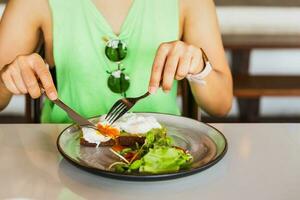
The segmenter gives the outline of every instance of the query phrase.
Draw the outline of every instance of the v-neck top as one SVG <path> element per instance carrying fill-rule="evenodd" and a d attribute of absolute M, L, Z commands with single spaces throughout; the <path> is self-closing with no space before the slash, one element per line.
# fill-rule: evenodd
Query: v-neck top
<path fill-rule="evenodd" d="M 106 43 L 102 38 L 119 39 L 125 42 L 128 48 L 128 53 L 126 57 L 122 62 L 125 72 L 130 78 L 130 87 L 126 93 L 128 97 L 134 97 L 145 93 L 148 89 L 152 66 L 157 49 L 161 43 L 173 41 L 179 39 L 179 13 L 178 0 L 134 0 L 122 25 L 119 35 L 116 35 L 107 21 L 91 0 L 48 0 L 52 11 L 53 31 L 53 52 L 56 69 L 56 75 L 58 94 L 63 101 L 79 113 L 85 117 L 90 117 L 105 114 L 118 99 L 123 97 L 119 94 L 114 93 L 107 87 L 107 80 L 109 75 L 106 71 L 112 71 L 117 69 L 117 64 L 112 62 L 107 59 L 104 52 Z M 169 93 L 164 93 L 161 89 L 155 94 L 150 96 L 136 104 L 132 109 L 133 112 L 156 112 L 180 115 L 180 110 L 177 103 L 177 83 L 175 80 L 173 86 Z M 43 107 L 41 121 L 45 123 L 67 123 L 71 121 L 65 112 L 51 102 L 46 100 Z"/>
<path fill-rule="evenodd" d="M 127 36 L 131 34 L 132 31 L 134 31 L 133 27 L 134 28 L 138 20 L 138 16 L 143 12 L 143 9 L 138 9 L 138 4 L 142 1 L 136 0 L 132 0 L 132 3 L 129 9 L 126 17 L 121 26 L 119 34 L 114 33 L 109 23 L 98 8 L 95 5 L 92 1 L 93 0 L 84 0 L 89 8 L 90 8 L 91 12 L 94 16 L 95 23 L 99 25 L 97 26 L 102 29 L 102 31 L 106 33 L 108 38 L 113 38 L 126 39 Z"/>

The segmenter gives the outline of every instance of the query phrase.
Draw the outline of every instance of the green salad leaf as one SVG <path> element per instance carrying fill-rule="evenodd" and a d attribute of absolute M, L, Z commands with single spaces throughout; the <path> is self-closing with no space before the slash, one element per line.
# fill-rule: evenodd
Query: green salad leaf
<path fill-rule="evenodd" d="M 160 129 L 153 129 L 149 131 L 146 135 L 146 139 L 144 144 L 139 150 L 139 159 L 129 164 L 121 164 L 115 165 L 115 170 L 121 173 L 127 172 L 131 172 L 136 171 L 148 173 L 158 173 L 175 172 L 181 169 L 187 169 L 191 164 L 192 156 L 181 149 L 173 146 L 173 141 L 171 137 L 167 136 L 167 131 L 165 127 Z M 127 148 L 122 151 L 130 152 L 130 148 Z"/>
<path fill-rule="evenodd" d="M 129 167 L 131 170 L 137 170 L 143 165 L 143 161 L 141 160 L 137 160 L 133 162 Z"/>
<path fill-rule="evenodd" d="M 173 141 L 171 137 L 167 136 L 167 132 L 166 128 L 160 128 L 162 129 L 157 128 L 149 131 L 146 135 L 146 139 L 145 144 L 147 148 L 153 148 L 155 146 L 171 146 L 173 143 Z"/>
<path fill-rule="evenodd" d="M 125 156 L 125 154 L 130 152 L 134 150 L 131 148 L 126 148 L 124 149 L 119 153 L 123 156 L 124 154 Z"/>
<path fill-rule="evenodd" d="M 160 146 L 162 147 L 157 147 L 149 150 L 149 151 L 142 159 L 143 164 L 140 166 L 139 171 L 142 172 L 158 173 L 171 172 L 175 172 L 181 169 L 181 167 L 191 160 L 191 156 L 183 151 L 178 149 L 174 147 Z"/>

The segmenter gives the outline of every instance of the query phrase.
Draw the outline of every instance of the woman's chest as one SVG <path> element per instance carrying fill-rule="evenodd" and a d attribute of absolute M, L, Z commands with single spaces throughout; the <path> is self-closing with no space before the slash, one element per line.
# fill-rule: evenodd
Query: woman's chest
<path fill-rule="evenodd" d="M 97 23 L 97 17 L 102 16 L 102 20 L 107 26 L 112 35 L 119 36 L 122 30 L 122 27 L 126 21 L 132 23 L 132 21 L 136 21 L 135 17 L 130 18 L 127 16 L 131 13 L 135 2 L 132 0 L 113 0 L 108 3 L 103 0 L 88 0 L 93 7 L 94 5 L 94 12 L 99 12 L 93 17 L 96 19 L 91 19 L 92 17 L 86 21 L 82 22 L 77 21 L 79 16 L 73 16 L 75 20 L 72 20 L 72 16 L 65 16 L 71 20 L 65 21 L 54 16 L 56 11 L 52 9 L 52 13 L 49 13 L 48 18 L 43 27 L 43 34 L 45 53 L 45 57 L 50 66 L 55 66 L 55 59 L 54 50 L 56 46 L 77 52 L 83 53 L 81 52 L 84 47 L 88 48 L 87 42 L 91 37 L 98 38 L 93 41 L 97 45 L 101 46 L 101 39 L 102 35 L 94 31 L 93 22 Z M 168 29 L 168 26 L 160 26 L 158 25 L 164 21 L 168 23 L 170 21 L 159 19 L 162 17 L 155 16 L 155 10 L 153 10 L 153 19 L 144 20 L 150 25 L 146 25 L 142 19 L 139 27 L 129 26 L 132 29 L 142 29 L 145 31 L 137 31 L 144 34 L 147 32 L 152 32 L 156 35 L 163 35 L 163 32 L 167 33 L 175 30 L 162 30 L 164 29 Z M 178 31 L 174 34 L 180 34 L 170 38 L 180 39 L 182 34 L 184 14 L 182 11 L 182 4 L 179 0 L 179 15 L 173 17 L 179 17 L 174 22 L 179 24 Z M 151 37 L 147 37 L 151 34 L 146 34 L 147 40 L 140 41 L 140 45 L 143 45 L 143 41 L 147 43 L 151 42 Z M 156 28 L 150 24 L 156 24 L 160 30 L 151 31 L 151 27 Z M 57 20 L 61 20 L 60 26 L 57 26 Z M 159 42 L 168 42 L 163 40 L 165 38 L 158 38 L 158 40 L 163 39 Z M 140 18 L 145 14 L 144 12 L 140 12 L 142 16 L 136 16 Z M 54 38 L 58 38 L 61 40 L 57 40 L 55 45 Z M 137 33 L 134 37 L 140 37 Z M 136 42 L 138 38 L 132 40 Z M 72 15 L 72 11 L 71 13 L 65 15 Z M 67 32 L 69 35 L 63 34 Z M 169 37 L 165 37 L 167 41 Z M 143 8 L 146 10 L 151 10 Z M 150 29 L 146 29 L 150 27 Z"/>
<path fill-rule="evenodd" d="M 122 26 L 126 20 L 126 19 L 132 10 L 134 2 L 135 4 L 134 0 L 110 0 L 108 4 L 106 0 L 89 0 L 93 3 L 97 10 L 103 17 L 107 22 L 111 28 L 113 32 L 117 35 L 119 35 L 121 31 Z"/>

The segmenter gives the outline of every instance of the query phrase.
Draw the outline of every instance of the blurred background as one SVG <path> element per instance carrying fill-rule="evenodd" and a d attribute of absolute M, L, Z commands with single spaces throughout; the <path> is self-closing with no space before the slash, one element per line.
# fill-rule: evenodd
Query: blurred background
<path fill-rule="evenodd" d="M 212 118 L 201 112 L 195 104 L 188 89 L 186 82 L 183 82 L 178 97 L 178 102 L 182 107 L 183 115 L 199 119 L 201 114 L 201 120 L 207 122 L 300 122 L 300 0 L 291 0 L 287 1 L 279 0 L 215 0 L 224 44 L 234 77 L 234 90 L 235 100 L 228 118 Z M 33 101 L 23 96 L 15 96 L 8 107 L 2 112 L 0 112 L 0 123 L 13 123 L 38 122 L 41 101 Z M 0 0 L 0 17 L 4 9 L 6 1 Z"/>

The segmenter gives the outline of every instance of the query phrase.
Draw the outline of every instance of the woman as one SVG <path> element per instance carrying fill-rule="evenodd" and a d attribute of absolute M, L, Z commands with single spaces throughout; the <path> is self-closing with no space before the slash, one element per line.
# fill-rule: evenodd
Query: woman
<path fill-rule="evenodd" d="M 218 26 L 214 4 L 212 0 L 110 0 L 108 4 L 106 0 L 10 0 L 7 6 L 0 25 L 0 68 L 1 72 L 0 91 L 0 108 L 3 109 L 9 102 L 12 95 L 24 94 L 29 93 L 32 98 L 38 98 L 41 94 L 41 87 L 43 87 L 49 99 L 55 99 L 59 96 L 64 102 L 86 117 L 93 116 L 106 113 L 115 101 L 125 95 L 130 97 L 142 95 L 147 89 L 153 94 L 135 106 L 133 111 L 159 112 L 175 114 L 180 114 L 176 102 L 177 80 L 181 80 L 189 76 L 191 88 L 197 103 L 207 112 L 212 115 L 223 116 L 229 111 L 232 101 L 232 80 L 229 68 L 226 60 Z M 44 105 L 42 116 L 42 122 L 70 122 L 65 112 L 47 100 Z M 45 43 L 45 59 L 34 52 L 41 40 Z M 57 85 L 56 89 L 47 65 L 56 69 Z M 205 53 L 213 69 L 204 61 Z"/>

